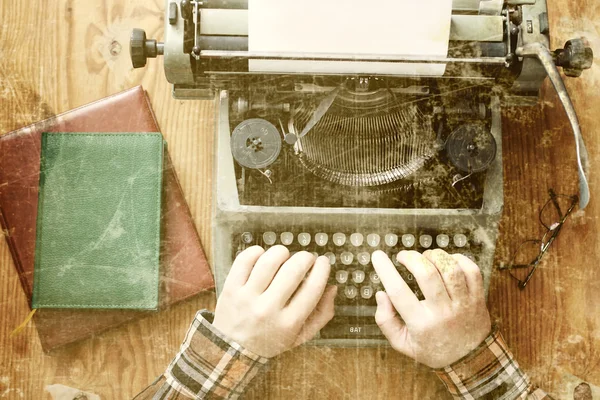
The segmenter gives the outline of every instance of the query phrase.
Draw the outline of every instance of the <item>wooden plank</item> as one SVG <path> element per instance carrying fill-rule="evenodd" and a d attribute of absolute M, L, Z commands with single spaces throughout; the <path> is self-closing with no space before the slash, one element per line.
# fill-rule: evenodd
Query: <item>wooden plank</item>
<path fill-rule="evenodd" d="M 79 0 L 38 3 L 33 10 L 27 2 L 8 0 L 0 2 L 0 132 L 5 132 L 141 83 L 148 90 L 205 248 L 210 254 L 210 219 L 212 183 L 213 108 L 210 102 L 172 100 L 160 61 L 150 61 L 146 69 L 132 70 L 127 49 L 129 32 L 134 27 L 144 28 L 151 37 L 162 38 L 164 2 L 103 0 L 92 3 Z M 493 318 L 500 323 L 507 340 L 535 382 L 558 394 L 566 373 L 600 385 L 600 315 L 595 307 L 600 301 L 600 282 L 598 230 L 599 176 L 592 167 L 590 208 L 571 217 L 526 291 L 520 292 L 504 272 L 494 274 L 489 300 Z M 0 240 L 0 398 L 44 398 L 44 386 L 59 383 L 99 394 L 104 398 L 131 398 L 163 371 L 177 350 L 196 309 L 215 307 L 214 294 L 206 294 L 161 313 L 58 350 L 49 355 L 43 354 L 33 325 L 14 339 L 8 334 L 29 312 L 5 242 Z M 542 92 L 540 106 L 528 109 L 508 109 L 503 113 L 504 133 L 505 210 L 496 260 L 504 261 L 521 239 L 542 233 L 536 217 L 550 186 L 563 193 L 574 193 L 577 187 L 572 134 L 554 93 L 547 84 Z M 450 398 L 429 370 L 388 349 L 350 349 L 300 348 L 279 357 L 246 397 L 251 399 L 368 398 Z M 554 28 L 553 45 L 558 48 L 573 35 L 585 34 L 600 55 L 600 4 L 591 0 L 560 0 L 549 2 L 550 25 Z M 600 160 L 600 124 L 596 121 L 600 103 L 600 64 L 596 62 L 593 70 L 567 82 L 578 111 L 593 168 Z"/>
<path fill-rule="evenodd" d="M 600 270 L 594 266 L 600 255 L 597 217 L 600 203 L 597 190 L 600 178 L 594 167 L 600 160 L 599 135 L 600 129 L 596 110 L 600 108 L 600 95 L 592 89 L 600 82 L 600 65 L 596 59 L 592 70 L 586 71 L 580 79 L 567 79 L 566 83 L 578 113 L 591 161 L 590 182 L 593 199 L 586 210 L 576 212 L 563 230 L 528 288 L 521 293 L 504 273 L 495 275 L 489 301 L 493 315 L 501 321 L 507 340 L 534 381 L 556 394 L 556 398 L 564 398 L 563 386 L 569 374 L 598 386 L 600 382 L 599 354 L 600 342 L 600 314 L 594 306 L 600 302 Z M 537 220 L 537 212 L 547 198 L 546 189 L 552 186 L 558 192 L 572 194 L 577 192 L 577 181 L 573 135 L 554 91 L 546 81 L 540 100 L 540 107 L 529 110 L 506 110 L 504 122 L 505 182 L 505 211 L 501 226 L 498 260 L 508 257 L 509 249 L 514 249 L 520 238 L 540 236 L 543 231 Z M 600 55 L 600 5 L 592 1 L 554 1 L 548 3 L 553 48 L 561 48 L 568 39 L 580 36 L 587 37 L 595 53 Z"/>

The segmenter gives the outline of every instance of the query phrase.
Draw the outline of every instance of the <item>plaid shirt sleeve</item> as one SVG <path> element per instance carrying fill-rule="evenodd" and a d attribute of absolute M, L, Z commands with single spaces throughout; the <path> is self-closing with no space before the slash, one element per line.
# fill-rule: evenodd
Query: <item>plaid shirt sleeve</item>
<path fill-rule="evenodd" d="M 511 400 L 516 399 L 539 400 L 552 400 L 552 398 L 540 389 L 534 387 L 530 382 L 529 378 L 519 367 L 511 352 L 509 351 L 503 338 L 498 330 L 494 330 L 479 347 L 463 358 L 447 367 L 435 370 L 435 372 L 445 385 L 454 399 L 467 400 L 475 399 L 492 400 Z"/>
<path fill-rule="evenodd" d="M 212 326 L 213 314 L 205 310 L 198 312 L 187 333 L 179 352 L 162 376 L 142 392 L 136 396 L 134 400 L 163 399 L 191 400 L 196 399 L 237 399 L 244 391 L 255 376 L 266 368 L 268 360 L 252 353 L 226 337 Z M 527 375 L 523 372 L 507 347 L 499 331 L 494 330 L 482 344 L 465 357 L 447 367 L 434 370 L 455 399 L 462 400 L 480 399 L 487 400 L 552 400 L 552 398 L 540 389 L 533 387 Z"/>
<path fill-rule="evenodd" d="M 160 377 L 151 385 L 135 397 L 136 400 L 154 399 L 178 399 L 182 400 L 195 399 L 225 399 L 230 400 L 237 399 L 244 391 L 255 376 L 266 368 L 268 359 L 254 354 L 228 338 L 212 326 L 213 314 L 204 310 L 197 313 L 176 356 L 168 367 L 164 375 Z"/>

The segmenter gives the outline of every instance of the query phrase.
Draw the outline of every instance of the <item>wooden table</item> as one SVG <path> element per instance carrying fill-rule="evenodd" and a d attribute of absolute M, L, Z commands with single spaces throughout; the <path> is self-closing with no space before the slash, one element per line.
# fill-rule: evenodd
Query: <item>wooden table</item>
<path fill-rule="evenodd" d="M 210 249 L 210 214 L 213 153 L 213 105 L 206 101 L 180 101 L 172 98 L 160 61 L 151 60 L 145 69 L 133 70 L 129 59 L 128 36 L 133 27 L 145 28 L 150 38 L 163 37 L 164 1 L 70 0 L 30 2 L 3 0 L 0 5 L 0 132 L 6 132 L 141 83 L 149 93 L 205 248 Z M 521 364 L 538 384 L 561 397 L 561 387 L 574 376 L 600 386 L 600 250 L 598 241 L 600 136 L 600 62 L 578 79 L 566 81 L 580 118 L 591 159 L 591 203 L 585 211 L 577 211 L 565 226 L 527 290 L 521 292 L 505 273 L 495 272 L 490 290 L 489 307 Z M 208 293 L 161 313 L 44 355 L 33 325 L 28 326 L 22 334 L 12 339 L 8 334 L 22 321 L 29 311 L 6 244 L 2 239 L 0 247 L 0 398 L 51 398 L 44 390 L 45 385 L 58 383 L 95 393 L 106 399 L 131 398 L 162 372 L 176 352 L 196 309 L 215 307 L 214 293 Z M 542 230 L 536 218 L 551 186 L 561 193 L 575 193 L 577 189 L 573 139 L 570 127 L 552 89 L 546 82 L 537 107 L 503 110 L 505 201 L 496 261 L 504 261 L 523 238 L 541 236 Z M 299 348 L 276 359 L 266 377 L 258 381 L 247 397 L 251 399 L 330 399 L 448 398 L 443 387 L 429 370 L 388 349 L 357 349 Z M 548 5 L 555 49 L 572 37 L 584 34 L 600 56 L 600 3 L 594 0 L 554 0 Z"/>

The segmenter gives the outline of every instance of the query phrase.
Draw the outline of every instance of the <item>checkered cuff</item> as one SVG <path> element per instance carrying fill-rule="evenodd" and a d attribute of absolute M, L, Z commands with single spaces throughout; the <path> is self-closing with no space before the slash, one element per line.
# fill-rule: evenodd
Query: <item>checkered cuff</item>
<path fill-rule="evenodd" d="M 481 345 L 462 359 L 442 369 L 434 370 L 455 399 L 510 399 L 525 398 L 532 389 L 529 378 L 519 367 L 512 354 L 508 349 L 499 331 L 495 329 Z"/>
<path fill-rule="evenodd" d="M 178 392 L 192 398 L 207 399 L 237 399 L 244 391 L 255 376 L 266 366 L 268 359 L 257 355 L 245 349 L 239 344 L 228 338 L 212 326 L 213 314 L 204 310 L 198 312 L 187 333 L 179 352 L 169 366 L 164 376 L 170 390 Z"/>

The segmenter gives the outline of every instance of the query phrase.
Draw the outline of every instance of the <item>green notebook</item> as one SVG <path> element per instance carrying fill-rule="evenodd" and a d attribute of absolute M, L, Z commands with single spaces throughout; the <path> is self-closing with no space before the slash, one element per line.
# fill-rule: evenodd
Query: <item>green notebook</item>
<path fill-rule="evenodd" d="M 32 308 L 84 308 L 157 309 L 158 303 L 161 194 L 164 142 L 160 133 L 44 133 L 42 137 L 41 162 Z"/>

